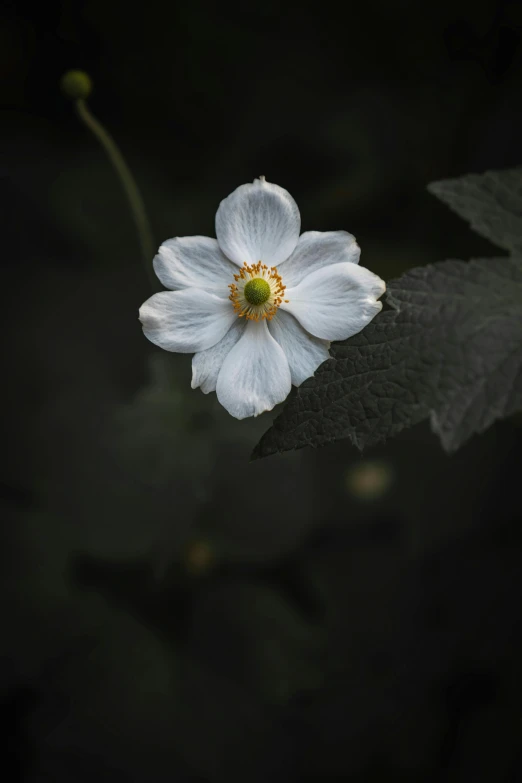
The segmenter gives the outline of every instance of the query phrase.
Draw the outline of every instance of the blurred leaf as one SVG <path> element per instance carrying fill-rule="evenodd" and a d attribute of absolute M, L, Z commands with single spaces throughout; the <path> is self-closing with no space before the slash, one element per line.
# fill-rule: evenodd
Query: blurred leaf
<path fill-rule="evenodd" d="M 284 705 L 300 694 L 316 690 L 321 684 L 325 636 L 321 618 L 312 618 L 296 604 L 277 578 L 267 574 L 267 579 L 236 575 L 231 572 L 228 577 L 213 582 L 199 598 L 194 612 L 192 638 L 190 644 L 193 657 L 206 663 L 209 669 L 219 673 L 255 697 L 256 702 L 274 705 Z M 303 575 L 305 583 L 309 583 L 309 575 Z M 315 586 L 308 584 L 310 591 Z"/>
<path fill-rule="evenodd" d="M 194 394 L 188 398 L 181 387 L 180 380 L 174 373 L 168 357 L 155 352 L 149 359 L 149 381 L 136 395 L 134 400 L 116 411 L 113 447 L 117 449 L 119 457 L 136 476 L 136 480 L 155 487 L 170 482 L 181 475 L 196 486 L 210 481 L 214 465 L 214 449 L 207 432 L 212 425 L 211 415 L 201 420 L 201 396 Z"/>
<path fill-rule="evenodd" d="M 322 683 L 322 661 L 323 637 L 319 628 L 309 622 L 275 590 L 267 587 L 254 587 L 241 590 L 240 597 L 247 651 L 251 658 L 253 676 L 263 700 L 285 704 L 297 694 L 317 689 Z"/>

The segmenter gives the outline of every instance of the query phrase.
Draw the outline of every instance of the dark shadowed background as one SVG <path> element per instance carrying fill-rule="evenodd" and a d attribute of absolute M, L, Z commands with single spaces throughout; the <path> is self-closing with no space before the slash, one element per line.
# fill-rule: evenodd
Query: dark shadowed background
<path fill-rule="evenodd" d="M 348 442 L 249 463 L 250 452 L 277 412 L 242 422 L 232 419 L 211 396 L 190 389 L 190 356 L 164 354 L 143 337 L 136 313 L 151 291 L 122 189 L 102 150 L 57 88 L 62 72 L 85 68 L 95 81 L 89 107 L 117 139 L 143 192 L 157 244 L 173 235 L 212 234 L 217 204 L 237 186 L 262 174 L 291 191 L 301 209 L 303 230 L 347 229 L 355 234 L 362 248 L 361 263 L 388 280 L 413 267 L 444 259 L 500 254 L 425 191 L 428 181 L 522 164 L 522 7 L 516 2 L 365 2 L 299 7 L 270 0 L 248 3 L 83 0 L 31 3 L 4 1 L 0 40 L 2 71 L 2 392 L 0 713 L 2 766 L 9 780 L 37 783 L 146 782 L 299 783 L 303 781 L 517 783 L 522 780 L 522 545 L 520 487 L 522 419 L 508 419 L 448 457 L 426 423 L 362 457 Z"/>

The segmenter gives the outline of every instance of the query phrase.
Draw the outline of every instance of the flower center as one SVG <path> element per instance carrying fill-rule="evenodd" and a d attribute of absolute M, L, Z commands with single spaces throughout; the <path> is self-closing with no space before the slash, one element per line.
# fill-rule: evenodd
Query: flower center
<path fill-rule="evenodd" d="M 235 282 L 229 285 L 231 292 L 229 298 L 232 302 L 238 316 L 257 321 L 264 319 L 270 320 L 275 314 L 283 301 L 289 302 L 283 299 L 285 288 L 276 267 L 270 268 L 260 261 L 255 264 L 249 265 L 245 262 L 243 266 L 234 277 Z"/>
<path fill-rule="evenodd" d="M 252 305 L 256 306 L 264 304 L 269 298 L 271 293 L 271 289 L 269 283 L 263 278 L 254 278 L 247 282 L 244 288 L 244 295 L 247 301 Z"/>

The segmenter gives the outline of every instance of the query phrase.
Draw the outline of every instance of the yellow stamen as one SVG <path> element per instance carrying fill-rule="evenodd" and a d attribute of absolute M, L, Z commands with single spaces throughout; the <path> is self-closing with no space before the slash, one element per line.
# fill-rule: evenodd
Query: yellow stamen
<path fill-rule="evenodd" d="M 229 285 L 231 292 L 229 297 L 238 316 L 257 321 L 265 319 L 271 320 L 277 311 L 281 303 L 290 301 L 283 298 L 286 287 L 282 284 L 282 279 L 275 266 L 270 268 L 260 261 L 255 264 L 249 265 L 245 262 L 239 273 L 233 276 L 236 282 Z"/>

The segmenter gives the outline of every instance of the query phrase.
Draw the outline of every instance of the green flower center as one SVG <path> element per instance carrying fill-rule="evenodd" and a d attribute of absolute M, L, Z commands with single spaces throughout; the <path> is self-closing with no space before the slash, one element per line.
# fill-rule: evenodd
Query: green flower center
<path fill-rule="evenodd" d="M 250 304 L 256 306 L 264 304 L 269 298 L 271 294 L 271 288 L 268 282 L 262 278 L 254 278 L 247 282 L 244 288 L 244 297 Z"/>

